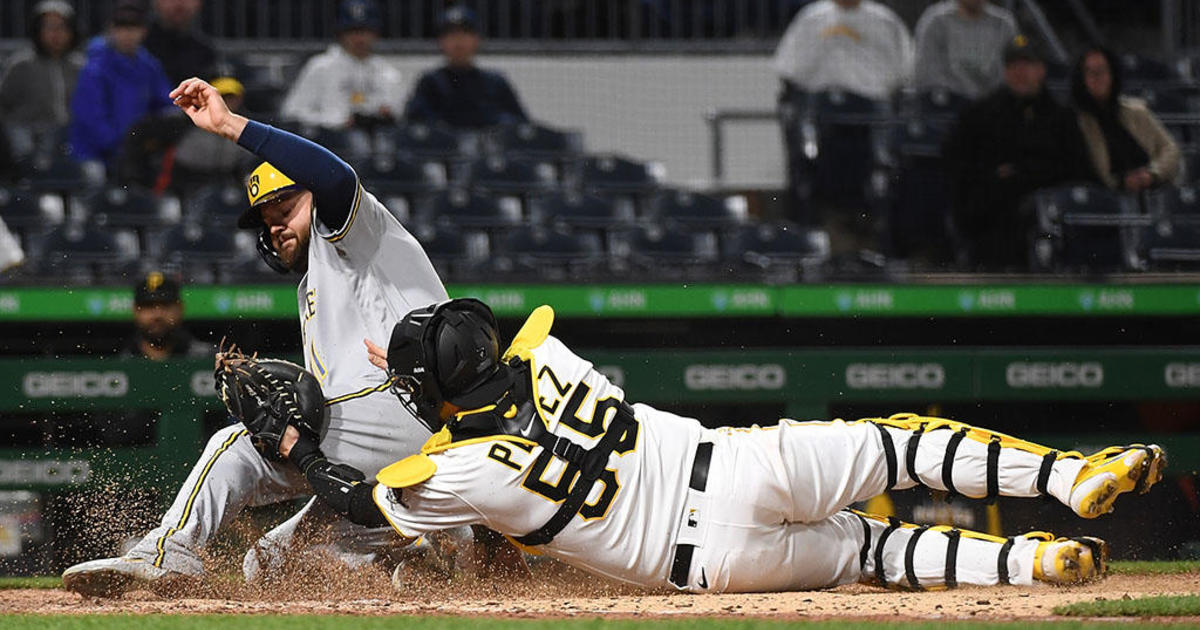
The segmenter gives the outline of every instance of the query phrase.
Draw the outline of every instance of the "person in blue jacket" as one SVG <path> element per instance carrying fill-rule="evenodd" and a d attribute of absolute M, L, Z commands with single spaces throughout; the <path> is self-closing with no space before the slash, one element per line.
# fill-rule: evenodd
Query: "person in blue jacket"
<path fill-rule="evenodd" d="M 457 128 L 476 129 L 505 124 L 526 122 L 528 117 L 511 85 L 501 73 L 478 68 L 473 61 L 481 41 L 474 13 L 465 7 L 453 6 L 444 13 L 439 23 L 439 45 L 447 62 L 444 66 L 424 73 L 419 79 L 406 107 L 404 117 L 411 122 L 442 123 Z"/>
<path fill-rule="evenodd" d="M 158 60 L 140 45 L 147 34 L 148 11 L 142 3 L 131 0 L 118 0 L 111 16 L 107 34 L 92 39 L 87 48 L 87 60 L 81 72 L 72 101 L 69 137 L 72 153 L 78 161 L 110 162 L 120 147 L 128 129 L 142 117 L 173 107 L 168 95 L 172 87 Z"/>

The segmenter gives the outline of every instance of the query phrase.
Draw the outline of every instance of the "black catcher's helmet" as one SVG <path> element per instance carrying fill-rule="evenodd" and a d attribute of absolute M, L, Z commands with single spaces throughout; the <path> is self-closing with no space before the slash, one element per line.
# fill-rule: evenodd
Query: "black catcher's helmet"
<path fill-rule="evenodd" d="M 469 298 L 458 298 L 412 311 L 394 327 L 387 352 L 387 361 L 393 381 L 393 389 L 413 415 L 432 431 L 437 431 L 444 422 L 441 415 L 444 402 L 466 409 L 478 408 L 492 402 L 507 390 L 507 379 L 496 379 L 500 372 L 500 351 L 498 327 L 492 311 L 481 301 Z"/>

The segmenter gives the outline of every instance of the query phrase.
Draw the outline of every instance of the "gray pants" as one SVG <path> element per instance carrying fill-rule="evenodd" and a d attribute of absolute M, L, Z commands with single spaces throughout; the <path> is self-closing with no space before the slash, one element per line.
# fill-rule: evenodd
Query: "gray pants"
<path fill-rule="evenodd" d="M 218 531 L 229 524 L 246 507 L 265 505 L 312 495 L 308 482 L 289 462 L 268 462 L 253 447 L 244 426 L 237 424 L 214 433 L 159 525 L 139 541 L 126 555 L 139 558 L 172 571 L 200 577 L 204 571 L 200 553 Z M 371 479 L 383 467 L 417 451 L 430 434 L 412 418 L 390 393 L 383 392 L 344 402 L 331 408 L 331 424 L 320 448 L 332 461 L 349 464 L 363 471 Z M 390 528 L 364 528 L 348 521 L 313 499 L 292 517 L 265 535 L 247 554 L 243 565 L 247 580 L 253 581 L 282 564 L 286 555 L 317 544 L 352 567 L 371 562 L 379 551 L 400 542 Z"/>

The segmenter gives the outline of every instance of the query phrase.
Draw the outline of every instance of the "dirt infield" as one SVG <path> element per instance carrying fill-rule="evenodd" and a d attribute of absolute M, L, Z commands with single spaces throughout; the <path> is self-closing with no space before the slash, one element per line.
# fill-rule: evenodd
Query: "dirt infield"
<path fill-rule="evenodd" d="M 430 615 L 471 615 L 506 617 L 608 616 L 635 617 L 676 616 L 751 616 L 787 619 L 840 617 L 988 619 L 1049 618 L 1055 606 L 1075 602 L 1200 592 L 1200 573 L 1169 575 L 1116 575 L 1096 584 L 1067 588 L 1043 586 L 982 588 L 966 587 L 951 591 L 919 592 L 891 592 L 858 584 L 825 591 L 769 594 L 697 595 L 640 592 L 623 587 L 596 583 L 596 579 L 556 568 L 553 582 L 539 579 L 502 590 L 495 583 L 461 580 L 419 593 L 398 593 L 382 579 L 367 579 L 339 593 L 328 592 L 316 597 L 289 587 L 290 598 L 279 591 L 254 593 L 243 586 L 230 588 L 230 592 L 206 597 L 165 598 L 148 592 L 136 592 L 111 600 L 86 599 L 61 590 L 0 590 L 0 611 L 7 613 L 74 614 L 117 613 L 222 614 L 261 614 L 284 613 L 377 615 L 407 614 Z"/>

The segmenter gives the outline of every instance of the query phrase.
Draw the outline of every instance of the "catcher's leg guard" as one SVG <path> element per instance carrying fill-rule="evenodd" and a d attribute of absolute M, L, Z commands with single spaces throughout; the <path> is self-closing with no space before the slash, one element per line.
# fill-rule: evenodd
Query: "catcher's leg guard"
<path fill-rule="evenodd" d="M 864 539 L 860 553 L 861 581 L 900 590 L 918 590 L 952 588 L 960 584 L 985 585 L 1016 584 L 1028 585 L 1037 580 L 1062 584 L 1076 583 L 1102 577 L 1106 568 L 1107 546 L 1097 539 L 1057 539 L 1045 532 L 1033 532 L 1020 536 L 1005 538 L 943 526 L 919 526 L 851 510 L 862 524 Z"/>
<path fill-rule="evenodd" d="M 905 414 L 859 421 L 873 424 L 878 430 L 888 468 L 889 487 L 900 489 L 919 485 L 976 498 L 994 499 L 999 496 L 1053 496 L 1066 503 L 1078 473 L 1086 465 L 1083 456 L 1076 452 L 1062 452 L 1004 434 L 946 419 Z"/>
<path fill-rule="evenodd" d="M 1110 511 L 1118 495 L 1131 491 L 1145 493 L 1162 478 L 1167 456 L 1158 445 L 1134 445 L 1122 447 L 1109 447 L 1086 458 L 1086 463 L 1076 478 L 1067 503 L 1078 515 L 1087 518 L 1094 518 Z"/>

